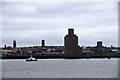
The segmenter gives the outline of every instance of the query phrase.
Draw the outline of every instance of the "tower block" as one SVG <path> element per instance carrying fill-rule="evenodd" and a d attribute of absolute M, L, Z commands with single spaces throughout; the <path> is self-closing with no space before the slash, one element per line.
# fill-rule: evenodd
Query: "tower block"
<path fill-rule="evenodd" d="M 16 46 L 16 41 L 14 39 L 13 43 L 13 47 L 15 50 Z"/>
<path fill-rule="evenodd" d="M 68 28 L 68 36 L 67 34 L 64 38 L 64 48 L 65 46 L 64 50 L 65 48 L 64 53 L 64 57 L 67 58 L 77 58 L 81 57 L 82 51 L 83 51 L 82 47 L 79 47 L 78 42 L 78 35 L 77 37 L 74 33 L 74 29 L 70 28 L 69 30 Z"/>

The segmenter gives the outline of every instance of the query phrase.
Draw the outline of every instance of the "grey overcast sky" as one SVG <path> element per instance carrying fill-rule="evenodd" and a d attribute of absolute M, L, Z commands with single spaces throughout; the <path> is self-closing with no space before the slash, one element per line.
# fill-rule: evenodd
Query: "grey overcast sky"
<path fill-rule="evenodd" d="M 75 32 L 79 39 L 78 42 L 80 46 L 96 46 L 96 42 L 100 40 L 101 41 L 103 41 L 103 45 L 105 46 L 109 46 L 113 45 L 114 46 L 118 46 L 118 6 L 117 2 L 33 2 L 7 2 L 3 2 L 2 5 L 2 31 L 2 46 L 6 44 L 7 45 L 12 46 L 12 41 L 15 39 L 17 42 L 17 46 L 39 46 L 42 39 L 46 41 L 46 45 L 64 45 L 64 37 L 67 33 L 68 32 L 68 28 L 74 28 Z"/>

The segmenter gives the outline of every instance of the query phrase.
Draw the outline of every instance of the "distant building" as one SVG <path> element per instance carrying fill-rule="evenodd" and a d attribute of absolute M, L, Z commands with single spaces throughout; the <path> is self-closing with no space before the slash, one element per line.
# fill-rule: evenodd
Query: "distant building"
<path fill-rule="evenodd" d="M 46 52 L 47 50 L 46 46 L 45 45 L 45 40 L 42 40 L 41 45 L 42 43 L 41 48 L 42 53 L 43 52 Z"/>
<path fill-rule="evenodd" d="M 102 43 L 102 41 L 98 41 L 97 44 L 97 48 L 103 48 Z"/>
<path fill-rule="evenodd" d="M 41 47 L 45 47 L 45 40 L 42 40 L 42 44 Z"/>
<path fill-rule="evenodd" d="M 13 43 L 13 47 L 15 50 L 16 46 L 16 41 L 14 39 Z"/>
<path fill-rule="evenodd" d="M 16 53 L 21 52 L 21 48 L 14 48 L 13 50 L 12 48 L 12 53 Z"/>
<path fill-rule="evenodd" d="M 102 41 L 97 41 L 97 46 L 93 49 L 96 50 L 104 50 L 106 48 L 102 45 Z"/>
<path fill-rule="evenodd" d="M 12 52 L 12 47 L 10 46 L 6 46 L 6 49 L 5 47 L 1 49 L 1 51 L 3 54 L 7 54 Z"/>
<path fill-rule="evenodd" d="M 1 52 L 4 54 L 7 54 L 12 52 L 12 50 L 4 49 L 3 48 Z"/>
<path fill-rule="evenodd" d="M 76 57 L 80 57 L 82 53 L 82 47 L 81 49 L 78 45 L 78 38 L 74 33 L 74 29 L 68 29 L 68 36 L 67 34 L 64 38 L 64 48 L 65 46 L 64 50 L 65 48 L 64 53 L 64 57 L 67 57 L 70 58 L 68 57 L 72 58 Z"/>
<path fill-rule="evenodd" d="M 6 49 L 6 45 L 4 45 L 5 50 Z"/>

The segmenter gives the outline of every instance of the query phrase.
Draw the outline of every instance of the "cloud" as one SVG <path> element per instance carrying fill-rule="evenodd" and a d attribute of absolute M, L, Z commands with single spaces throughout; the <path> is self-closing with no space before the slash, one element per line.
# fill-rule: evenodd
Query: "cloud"
<path fill-rule="evenodd" d="M 79 3 L 73 2 L 46 2 L 34 3 L 30 3 L 22 2 L 18 3 L 12 2 L 14 3 L 3 3 L 3 15 L 2 13 L 3 19 L 3 44 L 10 44 L 10 39 L 12 42 L 13 38 L 14 38 L 20 42 L 20 44 L 25 45 L 30 45 L 28 44 L 35 45 L 39 44 L 39 42 L 41 38 L 46 40 L 49 46 L 50 45 L 63 45 L 63 38 L 67 32 L 67 30 L 70 26 L 71 27 L 75 28 L 75 31 L 78 31 L 77 34 L 80 38 L 79 40 L 82 45 L 91 45 L 95 44 L 96 41 L 100 39 L 100 40 L 104 40 L 106 45 L 110 45 L 112 44 L 116 46 L 117 46 L 117 16 L 118 18 L 117 11 L 117 3 L 113 2 L 77 2 Z M 87 38 L 89 37 L 86 36 L 93 36 L 88 39 Z M 6 39 L 10 38 L 9 39 L 9 40 Z M 36 42 L 31 42 L 34 41 Z"/>

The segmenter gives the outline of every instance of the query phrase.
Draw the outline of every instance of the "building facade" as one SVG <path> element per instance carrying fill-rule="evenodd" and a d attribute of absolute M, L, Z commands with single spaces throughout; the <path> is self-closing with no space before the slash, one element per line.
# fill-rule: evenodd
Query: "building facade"
<path fill-rule="evenodd" d="M 45 47 L 45 40 L 42 40 L 41 44 L 42 43 L 41 47 Z"/>
<path fill-rule="evenodd" d="M 72 29 L 68 29 L 68 36 L 67 34 L 64 38 L 64 50 L 65 48 L 64 53 L 64 57 L 72 58 L 77 57 L 81 57 L 82 51 L 82 47 L 81 49 L 78 45 L 78 35 L 77 37 L 74 33 L 74 29 L 70 28 Z"/>
<path fill-rule="evenodd" d="M 17 48 L 16 47 L 16 40 L 14 40 L 13 43 L 13 49 Z"/>

